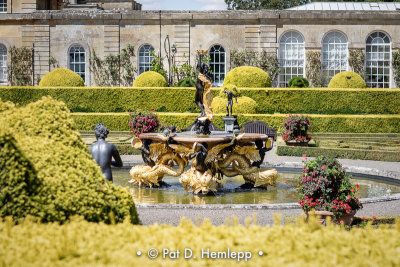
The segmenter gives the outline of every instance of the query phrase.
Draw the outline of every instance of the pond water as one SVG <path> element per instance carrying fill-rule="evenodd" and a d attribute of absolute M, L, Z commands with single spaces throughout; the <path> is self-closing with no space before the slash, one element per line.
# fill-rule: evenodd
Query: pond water
<path fill-rule="evenodd" d="M 183 204 L 266 204 L 296 202 L 298 201 L 298 196 L 295 189 L 297 186 L 297 179 L 301 173 L 295 172 L 278 171 L 279 176 L 277 182 L 277 186 L 271 186 L 266 189 L 260 189 L 256 188 L 250 189 L 242 189 L 238 188 L 244 183 L 241 176 L 223 179 L 222 186 L 214 195 L 199 196 L 186 192 L 180 183 L 178 177 L 164 177 L 163 181 L 170 185 L 168 187 L 156 188 L 139 187 L 138 185 L 133 185 L 128 182 L 130 178 L 128 169 L 113 169 L 114 184 L 129 188 L 136 203 Z M 353 176 L 353 182 L 359 184 L 361 198 L 366 198 L 388 196 L 393 194 L 400 193 L 400 184 L 397 184 L 357 177 Z"/>

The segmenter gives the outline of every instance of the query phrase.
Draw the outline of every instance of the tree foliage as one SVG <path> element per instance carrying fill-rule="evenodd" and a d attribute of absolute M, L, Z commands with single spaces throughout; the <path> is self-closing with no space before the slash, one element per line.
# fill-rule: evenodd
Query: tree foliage
<path fill-rule="evenodd" d="M 310 1 L 304 0 L 224 0 L 227 5 L 227 9 L 230 10 L 250 10 L 271 9 L 284 9 L 304 4 L 308 3 Z"/>

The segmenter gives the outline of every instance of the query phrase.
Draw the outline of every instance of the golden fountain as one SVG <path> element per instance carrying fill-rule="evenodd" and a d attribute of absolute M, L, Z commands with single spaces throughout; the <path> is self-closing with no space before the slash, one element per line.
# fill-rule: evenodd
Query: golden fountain
<path fill-rule="evenodd" d="M 196 92 L 195 101 L 201 112 L 200 116 L 196 118 L 193 129 L 197 134 L 190 132 L 175 133 L 175 126 L 161 133 L 144 133 L 132 141 L 132 146 L 141 150 L 143 159 L 146 165 L 135 166 L 130 170 L 131 182 L 141 185 L 146 185 L 151 187 L 159 185 L 165 175 L 180 177 L 180 181 L 186 191 L 205 194 L 211 191 L 216 191 L 224 176 L 229 177 L 240 175 L 244 178 L 245 183 L 251 184 L 255 187 L 266 187 L 270 185 L 274 185 L 277 177 L 277 170 L 268 168 L 259 168 L 264 159 L 265 152 L 272 148 L 272 141 L 267 135 L 242 133 L 238 129 L 232 133 L 217 131 L 210 132 L 210 125 L 213 118 L 211 106 L 212 99 L 211 88 L 212 82 L 208 64 L 201 61 L 206 54 L 207 50 L 198 50 L 199 59 L 197 67 L 199 74 L 196 84 Z M 185 171 L 190 161 L 192 167 Z"/>

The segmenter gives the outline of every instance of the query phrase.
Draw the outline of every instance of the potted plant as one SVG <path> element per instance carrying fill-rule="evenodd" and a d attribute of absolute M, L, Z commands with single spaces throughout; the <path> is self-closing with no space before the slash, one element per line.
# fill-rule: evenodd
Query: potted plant
<path fill-rule="evenodd" d="M 283 139 L 287 145 L 296 146 L 307 146 L 309 141 L 313 138 L 306 132 L 311 128 L 311 124 L 307 116 L 303 116 L 289 115 L 283 122 L 282 126 L 284 129 L 283 135 Z"/>
<path fill-rule="evenodd" d="M 135 109 L 129 113 L 130 115 L 130 121 L 128 122 L 128 126 L 130 130 L 131 135 L 135 135 L 137 138 L 140 134 L 145 133 L 157 131 L 158 128 L 160 124 L 159 120 L 156 114 L 151 111 L 139 109 Z"/>
<path fill-rule="evenodd" d="M 325 223 L 327 215 L 331 217 L 334 222 L 342 222 L 347 225 L 350 225 L 357 210 L 362 209 L 362 204 L 356 194 L 359 189 L 358 184 L 354 185 L 351 181 L 351 176 L 346 173 L 341 165 L 336 159 L 319 156 L 314 160 L 306 161 L 300 177 L 299 177 L 297 190 L 299 194 L 300 199 L 298 203 L 301 205 L 307 216 L 311 210 L 315 210 L 316 214 L 321 216 L 321 222 Z"/>

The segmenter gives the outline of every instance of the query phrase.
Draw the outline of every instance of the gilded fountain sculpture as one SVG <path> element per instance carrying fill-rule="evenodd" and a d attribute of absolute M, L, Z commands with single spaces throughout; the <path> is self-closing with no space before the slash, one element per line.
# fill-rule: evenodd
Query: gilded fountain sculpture
<path fill-rule="evenodd" d="M 215 132 L 210 131 L 213 115 L 211 107 L 212 97 L 211 89 L 212 83 L 209 67 L 203 56 L 208 54 L 208 50 L 196 50 L 199 58 L 197 66 L 199 73 L 196 84 L 196 90 L 195 101 L 201 112 L 195 121 L 192 132 L 177 133 L 174 125 L 162 133 L 145 133 L 132 140 L 132 146 L 140 150 L 145 165 L 135 166 L 130 170 L 131 182 L 139 185 L 154 186 L 158 186 L 165 176 L 180 177 L 180 182 L 186 191 L 196 194 L 206 194 L 212 191 L 216 192 L 224 177 L 242 176 L 246 184 L 250 184 L 255 187 L 266 187 L 275 184 L 277 177 L 277 170 L 269 168 L 259 168 L 265 157 L 265 152 L 272 148 L 272 141 L 267 135 L 243 133 L 236 129 L 233 133 L 219 131 Z M 191 167 L 185 171 L 190 162 Z"/>

